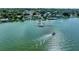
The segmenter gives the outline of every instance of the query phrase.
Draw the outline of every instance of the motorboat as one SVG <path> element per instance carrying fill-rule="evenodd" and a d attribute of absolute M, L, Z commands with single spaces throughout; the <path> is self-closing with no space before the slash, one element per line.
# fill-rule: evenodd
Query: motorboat
<path fill-rule="evenodd" d="M 52 35 L 53 36 L 57 33 L 53 32 Z"/>

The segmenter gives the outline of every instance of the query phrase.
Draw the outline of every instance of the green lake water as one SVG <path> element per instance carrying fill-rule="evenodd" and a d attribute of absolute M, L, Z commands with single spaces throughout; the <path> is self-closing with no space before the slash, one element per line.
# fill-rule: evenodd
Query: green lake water
<path fill-rule="evenodd" d="M 38 21 L 32 21 L 18 22 L 8 23 L 4 23 L 0 24 L 0 50 L 11 51 L 75 51 L 79 50 L 79 18 L 70 18 L 66 19 L 62 19 L 54 20 L 43 21 L 44 25 L 44 27 L 38 27 Z M 52 35 L 53 32 L 57 33 L 54 35 Z"/>

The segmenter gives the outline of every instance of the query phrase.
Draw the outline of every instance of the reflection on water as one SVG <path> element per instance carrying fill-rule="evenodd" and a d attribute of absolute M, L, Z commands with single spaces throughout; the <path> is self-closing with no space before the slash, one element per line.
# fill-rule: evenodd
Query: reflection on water
<path fill-rule="evenodd" d="M 79 50 L 79 39 L 78 41 L 79 37 L 79 25 L 78 27 L 79 23 L 79 19 L 77 18 L 68 18 L 70 19 L 61 20 L 63 19 L 55 20 L 50 20 L 45 22 L 45 20 L 44 23 L 45 23 L 44 26 L 45 27 L 38 27 L 38 23 L 37 21 L 33 21 L 29 22 L 31 21 L 19 22 L 8 23 L 0 24 L 0 50 L 39 50 L 43 51 L 46 50 L 53 51 L 51 50 L 57 51 L 62 50 L 60 51 L 67 50 Z M 54 35 L 52 35 L 53 32 L 57 33 Z"/>

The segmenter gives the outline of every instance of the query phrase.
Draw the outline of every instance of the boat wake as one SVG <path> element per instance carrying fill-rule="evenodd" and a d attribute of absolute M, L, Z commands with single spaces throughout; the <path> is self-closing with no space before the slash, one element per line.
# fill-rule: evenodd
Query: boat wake
<path fill-rule="evenodd" d="M 63 46 L 64 39 L 64 35 L 62 33 L 58 32 L 57 31 L 55 35 L 52 35 L 52 33 L 48 34 L 43 36 L 38 39 L 40 47 L 41 46 L 43 46 L 44 51 L 45 50 L 54 51 L 61 51 L 64 45 Z M 38 46 L 38 45 L 37 44 L 37 46 Z"/>

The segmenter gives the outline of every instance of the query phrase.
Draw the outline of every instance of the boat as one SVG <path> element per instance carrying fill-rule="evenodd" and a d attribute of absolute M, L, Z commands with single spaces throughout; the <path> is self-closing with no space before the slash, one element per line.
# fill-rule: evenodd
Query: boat
<path fill-rule="evenodd" d="M 53 36 L 57 33 L 53 32 L 52 35 Z"/>
<path fill-rule="evenodd" d="M 38 26 L 39 27 L 44 27 L 44 23 L 41 21 L 39 21 Z"/>

